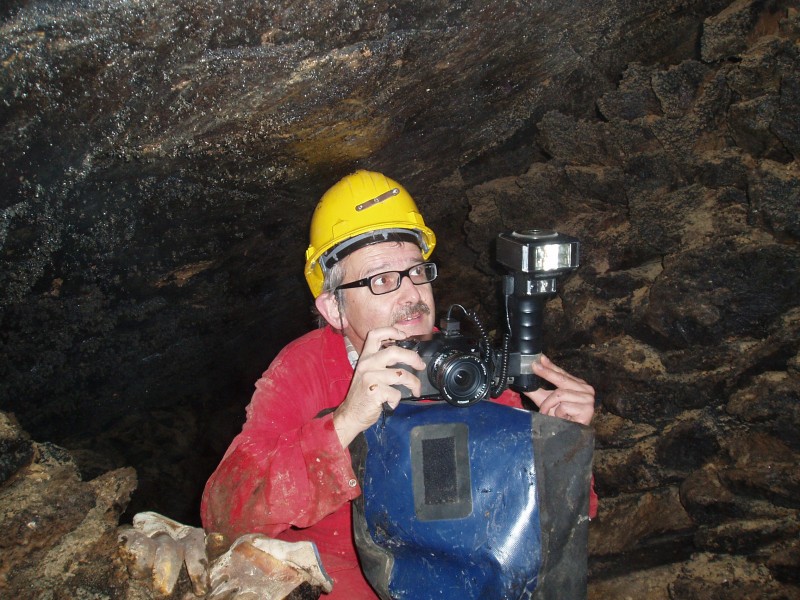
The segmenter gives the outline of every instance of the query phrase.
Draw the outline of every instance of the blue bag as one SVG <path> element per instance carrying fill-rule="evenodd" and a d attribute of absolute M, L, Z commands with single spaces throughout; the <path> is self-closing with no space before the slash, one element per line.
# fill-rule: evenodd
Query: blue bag
<path fill-rule="evenodd" d="M 397 409 L 371 427 L 350 450 L 364 494 L 353 503 L 355 540 L 365 575 L 382 599 L 441 599 L 576 598 L 585 596 L 587 519 L 571 518 L 577 510 L 588 515 L 588 495 L 593 439 L 589 428 L 491 402 L 482 402 L 462 409 L 443 402 L 401 402 Z M 552 508 L 542 506 L 544 471 L 552 469 L 545 456 L 548 448 L 562 454 L 551 442 L 557 437 L 571 440 L 570 459 L 557 461 L 569 469 L 570 460 L 577 466 L 572 475 L 559 474 L 550 491 L 557 495 L 576 492 L 574 499 L 552 498 L 561 511 L 570 512 L 566 519 L 549 517 Z M 557 480 L 572 482 L 572 490 L 566 490 Z M 564 550 L 577 556 L 563 560 Z M 548 431 L 540 444 L 543 423 Z M 564 534 L 552 530 L 557 521 Z M 566 430 L 573 433 L 566 436 L 553 433 Z M 561 566 L 563 573 L 548 571 Z"/>

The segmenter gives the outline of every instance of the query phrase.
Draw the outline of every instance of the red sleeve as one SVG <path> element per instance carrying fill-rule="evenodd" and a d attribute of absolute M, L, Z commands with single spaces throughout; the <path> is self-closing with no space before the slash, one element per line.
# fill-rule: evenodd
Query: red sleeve
<path fill-rule="evenodd" d="M 520 394 L 510 389 L 505 389 L 502 393 L 498 398 L 493 399 L 493 401 L 502 404 L 516 408 L 522 408 L 522 403 L 521 399 Z"/>
<path fill-rule="evenodd" d="M 256 391 L 247 410 L 248 418 L 242 431 L 234 440 L 222 461 L 206 485 L 201 504 L 201 516 L 205 530 L 221 532 L 233 539 L 245 533 L 259 532 L 274 536 L 292 526 L 309 527 L 361 493 L 352 469 L 349 452 L 342 448 L 333 426 L 332 415 L 316 417 L 321 410 L 337 405 L 342 398 L 331 398 L 331 384 L 314 354 L 308 355 L 295 348 L 289 352 L 282 352 L 256 385 Z"/>
<path fill-rule="evenodd" d="M 589 518 L 592 519 L 596 518 L 598 513 L 599 498 L 595 490 L 595 481 L 593 473 L 592 476 L 590 485 L 589 506 Z"/>

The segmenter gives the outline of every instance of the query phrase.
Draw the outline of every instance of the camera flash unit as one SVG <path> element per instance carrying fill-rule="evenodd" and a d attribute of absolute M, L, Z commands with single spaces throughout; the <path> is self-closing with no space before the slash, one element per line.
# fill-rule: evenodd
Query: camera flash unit
<path fill-rule="evenodd" d="M 577 269 L 579 265 L 579 239 L 550 230 L 532 229 L 498 234 L 496 248 L 496 261 L 512 272 L 504 277 L 503 290 L 506 300 L 506 316 L 510 336 L 509 351 L 509 372 L 513 379 L 509 387 L 517 391 L 530 391 L 538 388 L 540 383 L 532 371 L 533 362 L 538 361 L 542 351 L 542 327 L 544 306 L 547 300 L 555 295 L 557 280 Z"/>

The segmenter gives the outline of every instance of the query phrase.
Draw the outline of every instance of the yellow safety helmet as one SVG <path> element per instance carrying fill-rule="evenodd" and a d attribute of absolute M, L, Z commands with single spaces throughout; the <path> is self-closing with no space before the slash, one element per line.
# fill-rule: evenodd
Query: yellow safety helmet
<path fill-rule="evenodd" d="M 337 262 L 353 251 L 367 245 L 387 241 L 411 241 L 420 246 L 424 260 L 429 257 L 436 244 L 435 234 L 425 224 L 412 197 L 399 183 L 377 172 L 360 170 L 343 178 L 328 190 L 321 198 L 312 217 L 310 231 L 310 244 L 306 252 L 305 276 L 314 298 L 318 297 L 323 289 L 324 273 Z"/>

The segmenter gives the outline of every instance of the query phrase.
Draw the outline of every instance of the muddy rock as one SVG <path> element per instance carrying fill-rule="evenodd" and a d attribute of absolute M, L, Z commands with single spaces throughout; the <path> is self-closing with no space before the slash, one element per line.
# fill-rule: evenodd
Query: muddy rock
<path fill-rule="evenodd" d="M 136 485 L 136 477 L 133 469 L 128 468 L 111 471 L 89 481 L 82 481 L 77 466 L 67 451 L 53 444 L 30 442 L 29 461 L 21 462 L 0 487 L 0 591 L 4 597 L 36 600 L 86 597 L 99 598 L 124 597 L 116 593 L 126 587 L 127 574 L 117 555 L 116 532 L 120 516 L 124 510 Z M 4 435 L 14 430 L 18 438 L 27 437 L 20 429 L 4 426 Z M 0 413 L 6 423 L 12 422 L 8 413 Z"/>

